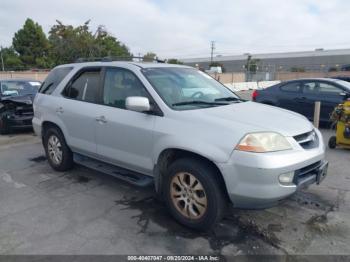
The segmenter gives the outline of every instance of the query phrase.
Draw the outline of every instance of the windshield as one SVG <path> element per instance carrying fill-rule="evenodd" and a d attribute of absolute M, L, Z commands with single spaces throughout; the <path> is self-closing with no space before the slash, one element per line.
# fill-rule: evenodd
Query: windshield
<path fill-rule="evenodd" d="M 240 98 L 227 88 L 208 75 L 198 70 L 190 68 L 147 68 L 142 70 L 143 73 L 148 80 L 169 107 L 175 110 L 184 110 L 226 105 L 230 103 L 241 101 Z"/>
<path fill-rule="evenodd" d="M 350 91 L 350 83 L 346 81 L 337 79 L 336 81 L 339 85 L 340 84 Z"/>
<path fill-rule="evenodd" d="M 35 94 L 38 92 L 38 88 L 40 87 L 41 83 L 37 81 L 2 81 L 1 80 L 0 85 L 1 96 L 19 96 Z"/>

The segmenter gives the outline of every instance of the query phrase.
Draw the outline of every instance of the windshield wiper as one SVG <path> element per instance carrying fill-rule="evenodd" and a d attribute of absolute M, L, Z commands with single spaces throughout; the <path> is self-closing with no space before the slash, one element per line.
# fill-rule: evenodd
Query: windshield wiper
<path fill-rule="evenodd" d="M 180 102 L 172 104 L 172 106 L 190 105 L 202 104 L 205 105 L 227 105 L 227 103 L 208 102 L 206 101 L 196 100 L 192 100 L 194 101 L 188 101 Z"/>
<path fill-rule="evenodd" d="M 223 98 L 218 98 L 214 100 L 217 101 L 245 101 L 241 99 L 240 98 L 232 97 L 221 97 Z"/>

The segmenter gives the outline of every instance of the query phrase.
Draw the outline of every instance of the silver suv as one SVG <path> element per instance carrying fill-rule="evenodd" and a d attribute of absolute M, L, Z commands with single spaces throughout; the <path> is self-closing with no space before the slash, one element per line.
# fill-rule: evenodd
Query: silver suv
<path fill-rule="evenodd" d="M 186 226 L 197 229 L 209 229 L 221 218 L 228 203 L 239 208 L 262 208 L 270 206 L 292 194 L 301 187 L 320 182 L 326 176 L 328 163 L 324 160 L 325 148 L 321 134 L 306 118 L 296 113 L 270 106 L 242 100 L 233 92 L 206 74 L 191 67 L 159 63 L 111 62 L 86 62 L 59 66 L 52 70 L 41 87 L 35 99 L 33 125 L 37 135 L 41 136 L 49 163 L 56 171 L 65 171 L 72 168 L 74 162 L 114 176 L 140 186 L 154 184 L 156 192 L 162 197 L 174 218 Z"/>

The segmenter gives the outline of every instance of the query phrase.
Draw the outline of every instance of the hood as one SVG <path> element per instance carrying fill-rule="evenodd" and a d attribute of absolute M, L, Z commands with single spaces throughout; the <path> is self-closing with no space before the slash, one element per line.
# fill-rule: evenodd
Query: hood
<path fill-rule="evenodd" d="M 210 125 L 215 125 L 223 123 L 225 127 L 236 129 L 239 128 L 245 133 L 252 132 L 268 131 L 277 132 L 285 136 L 294 136 L 309 132 L 313 129 L 313 125 L 303 116 L 297 113 L 276 107 L 252 102 L 244 102 L 240 103 L 235 103 L 228 105 L 196 110 L 191 110 L 191 119 L 201 119 L 201 121 L 205 121 Z M 185 113 L 190 111 L 181 111 Z"/>
<path fill-rule="evenodd" d="M 32 105 L 34 100 L 35 94 L 28 94 L 30 95 L 18 96 L 6 96 L 0 97 L 0 102 L 5 103 L 12 103 L 21 104 Z"/>

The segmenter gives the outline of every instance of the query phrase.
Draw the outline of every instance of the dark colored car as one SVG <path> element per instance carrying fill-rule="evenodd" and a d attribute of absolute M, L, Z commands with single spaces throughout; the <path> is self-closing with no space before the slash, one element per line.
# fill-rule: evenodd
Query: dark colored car
<path fill-rule="evenodd" d="M 330 77 L 333 79 L 344 80 L 342 81 L 350 82 L 350 76 L 336 76 L 334 77 Z"/>
<path fill-rule="evenodd" d="M 257 102 L 276 106 L 300 113 L 310 120 L 313 120 L 314 110 L 314 105 L 316 101 L 321 101 L 321 109 L 320 122 L 330 122 L 330 115 L 337 105 L 350 97 L 350 83 L 342 80 L 322 78 L 318 79 L 302 79 L 283 82 L 263 90 L 257 90 L 253 92 L 252 99 Z"/>
<path fill-rule="evenodd" d="M 38 80 L 10 79 L 8 80 L 0 80 L 0 134 L 6 134 L 12 131 L 17 129 L 30 128 L 32 127 L 33 109 L 33 101 L 36 94 L 41 84 Z"/>

